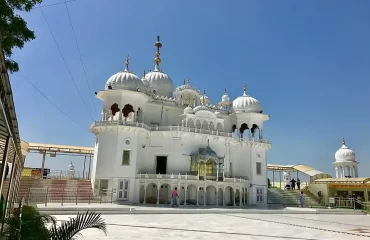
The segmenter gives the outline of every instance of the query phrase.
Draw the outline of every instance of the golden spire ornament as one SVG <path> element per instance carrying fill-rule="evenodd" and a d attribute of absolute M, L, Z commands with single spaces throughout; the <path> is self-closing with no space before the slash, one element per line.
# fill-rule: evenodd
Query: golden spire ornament
<path fill-rule="evenodd" d="M 146 71 L 144 69 L 143 73 L 143 77 L 144 79 L 146 75 Z"/>
<path fill-rule="evenodd" d="M 128 73 L 129 69 L 129 54 L 126 58 L 125 66 L 126 65 L 125 71 L 127 71 Z"/>
<path fill-rule="evenodd" d="M 153 45 L 155 46 L 157 50 L 156 51 L 156 56 L 154 60 L 156 64 L 156 70 L 160 70 L 158 69 L 159 67 L 159 65 L 161 61 L 160 54 L 160 48 L 162 47 L 162 43 L 160 41 L 160 36 L 157 36 L 157 42 Z"/>
<path fill-rule="evenodd" d="M 345 138 L 343 136 L 342 140 L 342 144 L 345 145 Z"/>
<path fill-rule="evenodd" d="M 227 89 L 225 87 L 224 89 L 224 93 L 226 96 L 227 92 Z"/>

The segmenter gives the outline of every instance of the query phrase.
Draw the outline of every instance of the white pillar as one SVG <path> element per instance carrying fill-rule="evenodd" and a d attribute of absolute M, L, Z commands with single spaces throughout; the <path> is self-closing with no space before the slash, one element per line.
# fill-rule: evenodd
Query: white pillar
<path fill-rule="evenodd" d="M 216 206 L 218 206 L 218 196 L 219 198 L 218 193 L 218 187 L 216 190 Z"/>
<path fill-rule="evenodd" d="M 355 176 L 358 177 L 359 176 L 358 173 L 358 168 L 356 164 L 355 169 Z"/>
<path fill-rule="evenodd" d="M 243 206 L 242 205 L 242 192 L 240 187 L 239 192 L 239 207 Z"/>
<path fill-rule="evenodd" d="M 185 186 L 184 189 L 185 189 L 184 194 L 185 192 L 184 201 L 184 206 L 188 205 L 186 204 L 187 190 L 187 186 Z"/>
<path fill-rule="evenodd" d="M 217 162 L 216 166 L 217 164 L 216 170 L 217 168 L 216 172 L 217 170 L 216 175 L 216 181 L 218 181 L 219 177 L 219 165 Z"/>
<path fill-rule="evenodd" d="M 338 167 L 335 167 L 336 177 L 337 178 L 339 178 L 339 174 Z"/>
<path fill-rule="evenodd" d="M 207 196 L 207 192 L 205 187 L 204 189 L 204 206 L 206 206 Z"/>
<path fill-rule="evenodd" d="M 345 170 L 344 166 L 341 166 L 341 170 L 342 176 L 340 177 L 345 178 Z"/>
<path fill-rule="evenodd" d="M 199 205 L 199 200 L 198 202 L 199 196 L 199 187 L 198 185 L 196 194 L 197 196 L 197 201 L 196 205 Z"/>
<path fill-rule="evenodd" d="M 157 205 L 159 205 L 159 199 L 160 195 L 159 197 L 160 188 L 161 188 L 160 184 L 157 184 Z"/>
<path fill-rule="evenodd" d="M 143 204 L 146 204 L 146 187 L 144 184 L 144 199 Z"/>

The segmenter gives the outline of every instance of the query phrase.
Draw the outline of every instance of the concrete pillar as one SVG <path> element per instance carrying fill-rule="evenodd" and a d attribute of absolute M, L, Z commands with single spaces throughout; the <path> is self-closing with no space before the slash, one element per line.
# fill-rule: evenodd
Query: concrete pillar
<path fill-rule="evenodd" d="M 339 174 L 338 167 L 335 167 L 336 178 L 339 178 Z"/>
<path fill-rule="evenodd" d="M 198 185 L 196 194 L 197 198 L 197 202 L 196 204 L 198 207 L 199 203 L 199 187 Z"/>
<path fill-rule="evenodd" d="M 236 191 L 237 190 L 232 189 L 233 199 L 233 206 L 237 205 L 235 203 L 235 199 L 236 193 L 235 195 Z"/>
<path fill-rule="evenodd" d="M 42 160 L 41 171 L 40 178 L 43 179 L 43 176 L 45 164 L 46 156 L 46 152 L 43 152 L 42 155 Z"/>
<path fill-rule="evenodd" d="M 161 184 L 157 184 L 157 205 L 159 205 L 159 200 L 160 194 L 159 196 L 161 186 L 159 185 Z"/>
<path fill-rule="evenodd" d="M 218 187 L 216 190 L 216 206 L 218 206 L 218 200 L 219 196 L 218 195 Z"/>
<path fill-rule="evenodd" d="M 185 194 L 184 199 L 184 206 L 188 205 L 186 203 L 187 198 L 186 200 L 187 196 L 187 186 L 185 186 L 184 189 L 185 189 L 184 194 Z"/>
<path fill-rule="evenodd" d="M 242 192 L 240 188 L 239 190 L 239 205 L 241 208 L 242 204 Z"/>
<path fill-rule="evenodd" d="M 345 178 L 345 167 L 343 166 L 341 166 L 341 170 L 342 176 L 340 177 Z"/>
<path fill-rule="evenodd" d="M 85 154 L 84 159 L 83 172 L 83 179 L 85 179 L 85 170 L 86 160 L 87 156 Z"/>

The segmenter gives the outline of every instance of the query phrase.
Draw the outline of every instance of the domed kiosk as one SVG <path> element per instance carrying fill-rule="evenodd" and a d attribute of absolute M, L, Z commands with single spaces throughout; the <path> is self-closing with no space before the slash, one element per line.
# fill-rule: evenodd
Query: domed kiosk
<path fill-rule="evenodd" d="M 335 162 L 333 163 L 335 166 L 336 178 L 349 178 L 358 177 L 358 163 L 360 163 L 356 161 L 356 157 L 355 152 L 346 146 L 346 143 L 344 137 L 342 140 L 342 147 L 336 151 L 335 156 Z"/>

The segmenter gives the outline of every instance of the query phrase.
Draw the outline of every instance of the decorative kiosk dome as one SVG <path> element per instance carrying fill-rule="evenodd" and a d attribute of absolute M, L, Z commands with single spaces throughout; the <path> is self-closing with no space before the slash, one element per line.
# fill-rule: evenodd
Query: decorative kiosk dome
<path fill-rule="evenodd" d="M 203 96 L 200 97 L 200 103 L 203 105 L 209 105 L 210 103 L 209 97 L 206 95 L 206 90 L 204 90 Z"/>
<path fill-rule="evenodd" d="M 354 151 L 349 148 L 345 145 L 345 140 L 343 137 L 342 142 L 342 147 L 338 150 L 337 150 L 335 154 L 335 158 L 336 162 L 356 162 L 356 156 Z"/>
<path fill-rule="evenodd" d="M 156 64 L 155 67 L 154 71 L 147 73 L 145 78 L 148 82 L 150 87 L 154 90 L 155 90 L 157 95 L 163 96 L 170 97 L 173 95 L 174 90 L 174 86 L 172 81 L 168 75 L 163 72 L 160 71 L 159 66 L 160 62 L 161 62 L 159 49 L 162 47 L 162 43 L 160 42 L 160 38 L 161 37 L 157 36 L 157 41 L 155 44 L 156 49 L 157 47 L 156 56 L 154 60 Z"/>
<path fill-rule="evenodd" d="M 222 97 L 221 101 L 222 103 L 226 103 L 226 104 L 230 102 L 230 99 L 227 93 L 227 89 L 225 87 L 224 94 Z"/>
<path fill-rule="evenodd" d="M 244 91 L 243 95 L 237 98 L 233 101 L 233 108 L 236 113 L 249 112 L 253 112 L 260 113 L 262 112 L 262 108 L 259 102 L 254 98 L 246 94 L 246 86 L 244 83 Z"/>
<path fill-rule="evenodd" d="M 138 89 L 141 89 L 144 85 L 143 83 L 138 76 L 130 72 L 129 72 L 128 68 L 129 64 L 129 57 L 127 57 L 126 60 L 126 67 L 124 71 L 120 72 L 117 73 L 111 76 L 107 81 L 105 85 L 105 89 L 123 89 L 127 90 L 138 91 Z"/>
<path fill-rule="evenodd" d="M 193 109 L 189 106 L 184 109 L 184 114 L 193 114 L 194 113 Z"/>

